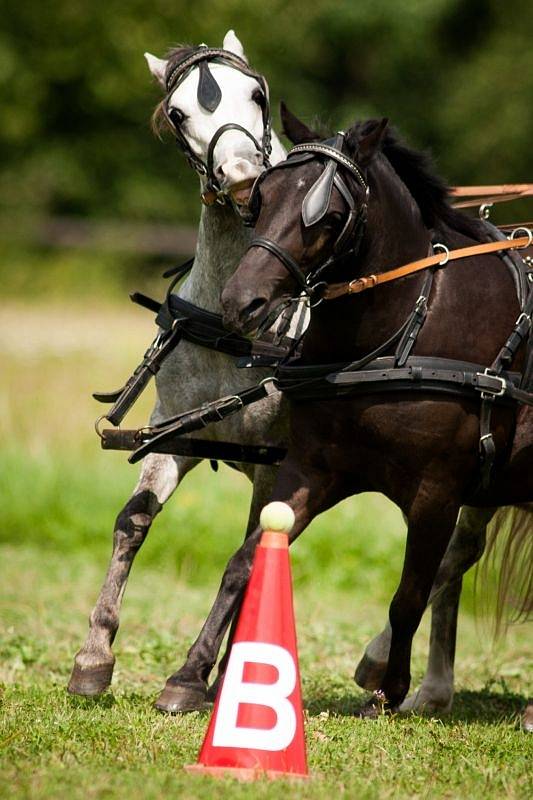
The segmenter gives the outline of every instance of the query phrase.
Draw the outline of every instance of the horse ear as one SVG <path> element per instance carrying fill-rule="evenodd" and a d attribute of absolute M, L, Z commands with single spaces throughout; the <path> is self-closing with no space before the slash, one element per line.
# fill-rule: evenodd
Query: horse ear
<path fill-rule="evenodd" d="M 368 165 L 380 147 L 388 125 L 388 118 L 383 118 L 379 121 L 376 121 L 363 137 L 359 139 L 355 128 L 350 129 L 346 137 L 346 141 L 348 145 L 353 151 L 357 150 L 357 160 L 363 166 Z"/>
<path fill-rule="evenodd" d="M 283 100 L 280 103 L 280 114 L 283 132 L 293 144 L 297 144 L 305 142 L 319 141 L 322 137 L 317 132 L 313 131 L 309 128 L 292 113 L 287 107 Z"/>
<path fill-rule="evenodd" d="M 244 49 L 242 44 L 236 35 L 234 30 L 230 29 L 226 34 L 223 41 L 223 49 L 227 50 L 233 53 L 248 63 L 248 60 L 244 52 Z"/>
<path fill-rule="evenodd" d="M 153 55 L 145 51 L 144 56 L 148 64 L 149 69 L 154 78 L 158 81 L 163 88 L 166 88 L 166 71 L 168 62 L 164 59 L 160 59 Z"/>

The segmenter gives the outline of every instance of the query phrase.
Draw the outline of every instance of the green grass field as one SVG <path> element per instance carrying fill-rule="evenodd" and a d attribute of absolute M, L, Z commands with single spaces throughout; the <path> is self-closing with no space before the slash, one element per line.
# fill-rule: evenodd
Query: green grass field
<path fill-rule="evenodd" d="M 519 712 L 533 692 L 531 665 L 531 627 L 514 627 L 504 641 L 494 645 L 483 622 L 473 619 L 472 579 L 466 581 L 458 639 L 455 707 L 451 718 L 381 717 L 375 723 L 358 720 L 353 714 L 365 697 L 350 678 L 366 643 L 382 626 L 402 562 L 404 527 L 399 512 L 380 496 L 354 498 L 316 520 L 293 549 L 292 561 L 309 759 L 313 780 L 305 785 L 263 782 L 249 786 L 189 776 L 181 768 L 195 759 L 208 720 L 206 713 L 168 719 L 150 707 L 167 676 L 180 665 L 214 596 L 224 564 L 241 539 L 250 492 L 247 480 L 225 468 L 213 475 L 206 464 L 191 474 L 156 522 L 133 568 L 114 651 L 118 658 L 112 691 L 95 702 L 68 696 L 65 689 L 74 655 L 86 635 L 87 619 L 107 567 L 114 518 L 136 481 L 137 468 L 128 465 L 124 454 L 101 452 L 91 426 L 100 409 L 90 397 L 91 390 L 115 388 L 130 371 L 152 334 L 150 314 L 122 305 L 99 306 L 88 298 L 83 304 L 8 302 L 0 312 L 0 346 L 3 353 L 0 426 L 2 454 L 3 519 L 0 528 L 0 798 L 231 798 L 235 797 L 466 798 L 530 798 L 533 794 L 531 771 L 533 739 L 519 730 Z M 415 640 L 412 683 L 419 682 L 424 670 L 428 628 L 426 620 Z M 151 402 L 146 396 L 131 422 L 143 422 Z"/>

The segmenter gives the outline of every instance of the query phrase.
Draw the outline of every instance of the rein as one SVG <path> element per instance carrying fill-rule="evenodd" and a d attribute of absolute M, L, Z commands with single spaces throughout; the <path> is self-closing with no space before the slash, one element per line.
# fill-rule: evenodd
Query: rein
<path fill-rule="evenodd" d="M 380 274 L 361 277 L 346 282 L 328 285 L 323 294 L 324 300 L 332 300 L 344 295 L 357 294 L 385 283 L 391 282 L 437 265 L 445 266 L 448 262 L 485 254 L 516 249 L 525 249 L 533 243 L 533 234 L 528 228 L 516 228 L 508 241 L 502 241 L 483 243 L 454 250 L 450 250 L 444 245 L 435 243 L 434 247 L 440 247 L 443 252 L 417 260 Z M 527 235 L 518 238 L 513 235 L 520 230 L 526 231 Z"/>
<path fill-rule="evenodd" d="M 451 196 L 468 198 L 454 203 L 454 208 L 464 208 L 480 206 L 480 216 L 486 217 L 488 209 L 495 203 L 507 202 L 529 196 L 533 196 L 533 184 L 504 184 L 500 185 L 472 186 L 464 186 L 452 187 L 450 191 Z"/>

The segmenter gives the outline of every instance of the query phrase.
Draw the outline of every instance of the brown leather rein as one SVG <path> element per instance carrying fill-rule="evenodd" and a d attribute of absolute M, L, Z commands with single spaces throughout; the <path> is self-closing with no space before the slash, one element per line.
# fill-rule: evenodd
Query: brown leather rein
<path fill-rule="evenodd" d="M 524 249 L 531 245 L 533 241 L 533 234 L 528 229 L 518 227 L 516 231 L 527 230 L 527 235 L 508 240 L 483 243 L 450 251 L 443 245 L 434 245 L 441 248 L 442 252 L 418 260 L 377 275 L 371 275 L 359 278 L 346 282 L 328 285 L 322 296 L 324 300 L 330 300 L 345 295 L 356 294 L 383 284 L 403 278 L 436 265 L 445 266 L 448 262 L 485 254 L 499 252 L 503 250 Z"/>
<path fill-rule="evenodd" d="M 495 185 L 473 186 L 460 186 L 450 188 L 450 195 L 460 198 L 467 198 L 453 204 L 455 208 L 460 208 L 475 207 L 481 205 L 491 205 L 495 203 L 506 202 L 530 196 L 533 196 L 533 184 L 527 184 L 511 184 Z"/>

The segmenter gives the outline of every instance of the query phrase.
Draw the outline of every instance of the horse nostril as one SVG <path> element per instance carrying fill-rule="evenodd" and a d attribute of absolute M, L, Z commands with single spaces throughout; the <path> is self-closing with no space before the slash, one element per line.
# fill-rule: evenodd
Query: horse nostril
<path fill-rule="evenodd" d="M 225 178 L 225 174 L 223 166 L 220 165 L 215 168 L 214 172 L 216 177 L 221 180 Z"/>

